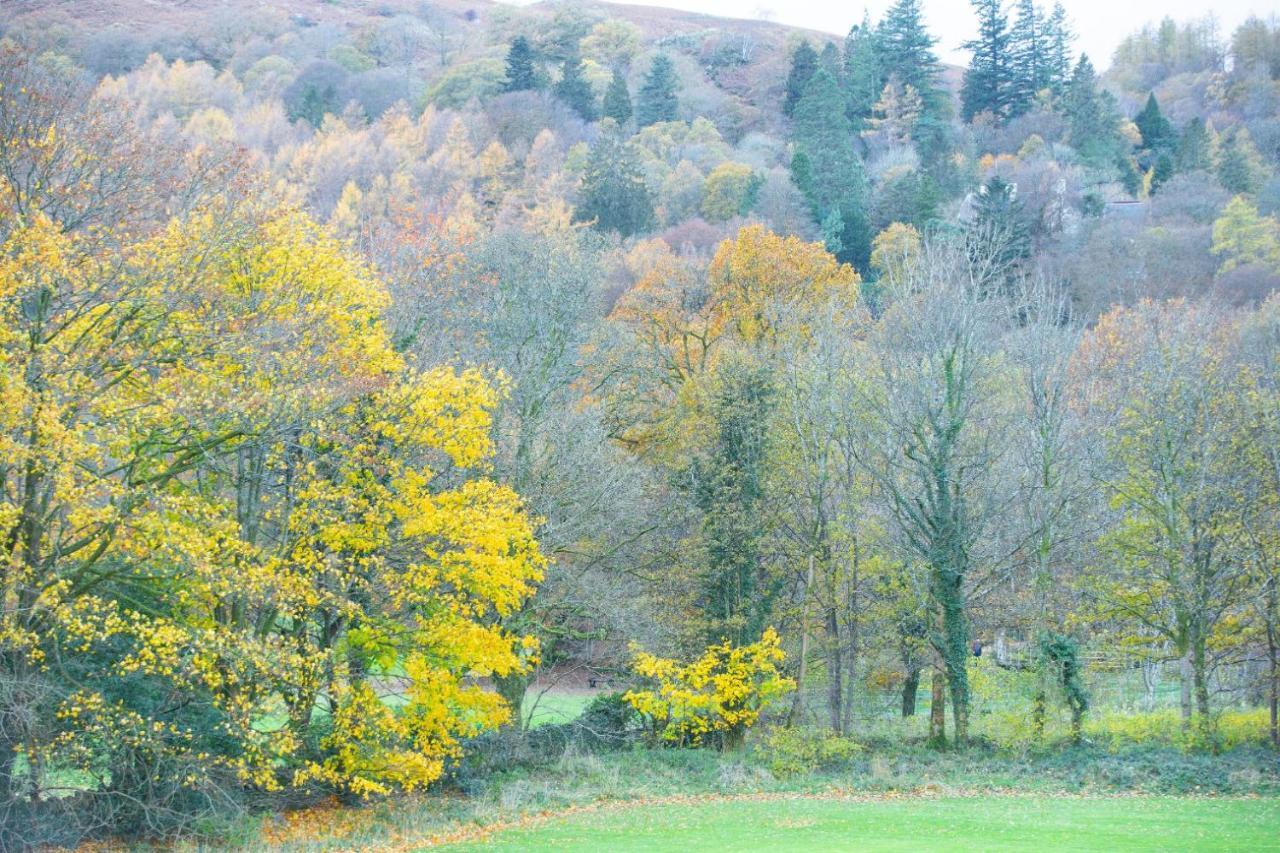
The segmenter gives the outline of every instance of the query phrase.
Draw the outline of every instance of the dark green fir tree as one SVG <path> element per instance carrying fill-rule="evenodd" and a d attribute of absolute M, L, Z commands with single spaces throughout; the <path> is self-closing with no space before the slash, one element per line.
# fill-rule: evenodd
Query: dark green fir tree
<path fill-rule="evenodd" d="M 504 91 L 510 92 L 537 89 L 538 85 L 534 54 L 529 42 L 524 36 L 517 36 L 511 43 L 507 55 Z"/>
<path fill-rule="evenodd" d="M 651 64 L 638 94 L 635 112 L 637 126 L 642 128 L 658 122 L 674 121 L 677 117 L 678 105 L 677 93 L 679 82 L 672 60 L 665 54 L 658 54 Z"/>

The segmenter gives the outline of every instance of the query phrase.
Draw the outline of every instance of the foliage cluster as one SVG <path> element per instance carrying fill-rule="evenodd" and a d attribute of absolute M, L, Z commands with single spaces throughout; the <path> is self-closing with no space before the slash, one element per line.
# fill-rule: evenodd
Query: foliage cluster
<path fill-rule="evenodd" d="M 661 740 L 676 745 L 700 745 L 714 738 L 726 750 L 737 750 L 743 745 L 746 732 L 771 705 L 794 688 L 794 681 L 781 675 L 778 668 L 785 656 L 780 647 L 780 637 L 771 629 L 766 629 L 757 643 L 739 646 L 726 642 L 708 647 L 700 657 L 686 665 L 636 650 L 634 667 L 636 675 L 653 688 L 629 690 L 624 696 L 645 722 L 646 729 Z"/>

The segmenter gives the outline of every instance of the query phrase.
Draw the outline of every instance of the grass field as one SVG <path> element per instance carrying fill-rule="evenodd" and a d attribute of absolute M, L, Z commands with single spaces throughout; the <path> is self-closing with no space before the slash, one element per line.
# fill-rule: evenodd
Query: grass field
<path fill-rule="evenodd" d="M 951 850 L 1252 851 L 1280 850 L 1280 800 L 1231 798 L 981 796 L 954 798 L 843 799 L 835 797 L 746 797 L 733 799 L 696 799 L 582 810 L 565 816 L 539 819 L 449 848 L 524 851 L 854 850 L 865 851 Z"/>
<path fill-rule="evenodd" d="M 547 724 L 557 724 L 569 722 L 580 716 L 595 694 L 591 692 L 579 691 L 549 691 L 542 693 L 531 689 L 526 696 L 523 712 L 526 720 L 526 727 L 530 728 Z"/>

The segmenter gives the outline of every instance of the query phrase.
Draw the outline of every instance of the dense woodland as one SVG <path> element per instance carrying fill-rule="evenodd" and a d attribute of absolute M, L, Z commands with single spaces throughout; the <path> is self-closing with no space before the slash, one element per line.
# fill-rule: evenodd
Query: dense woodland
<path fill-rule="evenodd" d="M 1226 33 L 1212 20 L 1162 22 L 1128 37 L 1109 62 L 1078 55 L 1062 7 L 974 0 L 979 27 L 968 69 L 943 67 L 916 0 L 854 23 L 847 38 L 633 7 L 333 0 L 323 4 L 190 4 L 93 21 L 52 2 L 5 3 L 0 22 L 0 847 L 207 831 L 220 817 L 338 794 L 354 802 L 443 783 L 494 730 L 521 738 L 529 686 L 585 676 L 613 690 L 592 712 L 654 745 L 739 749 L 753 727 L 804 729 L 837 753 L 883 719 L 928 713 L 918 734 L 941 748 L 995 739 L 980 699 L 1017 678 L 1016 739 L 1042 745 L 1083 738 L 1105 674 L 1172 672 L 1182 744 L 1214 752 L 1236 743 L 1223 712 L 1251 708 L 1255 740 L 1280 738 L 1280 25 L 1256 19 Z"/>

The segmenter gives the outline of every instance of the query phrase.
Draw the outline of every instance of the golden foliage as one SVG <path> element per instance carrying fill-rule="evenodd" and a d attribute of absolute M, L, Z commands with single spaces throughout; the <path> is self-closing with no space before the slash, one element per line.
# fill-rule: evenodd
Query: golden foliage
<path fill-rule="evenodd" d="M 760 640 L 749 645 L 735 646 L 728 642 L 708 647 L 700 657 L 687 665 L 636 650 L 632 669 L 639 676 L 656 684 L 652 690 L 631 690 L 623 696 L 645 720 L 654 734 L 669 742 L 700 744 L 712 733 L 720 734 L 726 747 L 740 746 L 746 729 L 750 728 L 769 705 L 795 688 L 795 681 L 781 675 L 778 668 L 785 658 L 778 634 L 771 628 L 766 630 Z"/>

